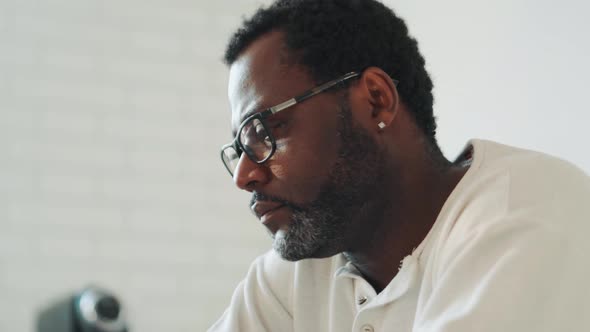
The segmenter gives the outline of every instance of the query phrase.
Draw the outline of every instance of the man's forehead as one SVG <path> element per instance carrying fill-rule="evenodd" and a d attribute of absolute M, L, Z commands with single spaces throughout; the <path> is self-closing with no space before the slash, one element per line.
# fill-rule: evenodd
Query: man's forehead
<path fill-rule="evenodd" d="M 228 87 L 228 94 L 232 115 L 232 122 L 234 123 L 244 116 L 244 114 L 257 106 L 260 101 L 260 95 L 256 93 L 256 89 L 253 85 L 251 59 L 244 57 L 240 57 L 230 68 Z"/>
<path fill-rule="evenodd" d="M 255 111 L 259 111 L 266 107 L 274 106 L 268 103 L 284 101 L 277 98 L 291 85 L 298 75 L 293 75 L 294 67 L 284 61 L 283 37 L 281 32 L 271 32 L 261 37 L 251 44 L 237 59 L 230 67 L 228 90 L 228 95 L 232 112 L 232 125 L 235 130 L 245 116 Z"/>

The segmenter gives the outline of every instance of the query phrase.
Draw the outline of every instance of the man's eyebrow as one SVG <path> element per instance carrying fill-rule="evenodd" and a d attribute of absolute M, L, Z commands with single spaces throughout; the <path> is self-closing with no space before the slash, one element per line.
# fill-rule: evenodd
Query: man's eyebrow
<path fill-rule="evenodd" d="M 257 108 L 254 108 L 243 115 L 240 120 L 240 124 L 246 119 L 256 113 L 258 113 L 266 108 L 261 108 L 255 107 Z"/>
<path fill-rule="evenodd" d="M 235 138 L 237 134 L 237 129 L 242 124 L 244 120 L 256 113 L 258 113 L 268 108 L 269 107 L 255 107 L 243 115 L 240 119 L 238 127 L 235 129 L 232 129 L 232 137 L 234 137 Z"/>

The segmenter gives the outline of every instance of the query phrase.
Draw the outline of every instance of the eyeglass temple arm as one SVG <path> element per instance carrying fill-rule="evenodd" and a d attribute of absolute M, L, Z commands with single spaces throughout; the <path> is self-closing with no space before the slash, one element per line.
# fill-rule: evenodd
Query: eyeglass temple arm
<path fill-rule="evenodd" d="M 289 107 L 301 102 L 318 94 L 330 88 L 351 78 L 354 78 L 360 74 L 356 72 L 350 72 L 340 78 L 323 84 L 314 88 L 299 96 L 293 98 L 275 106 L 270 108 L 270 111 L 274 114 Z"/>

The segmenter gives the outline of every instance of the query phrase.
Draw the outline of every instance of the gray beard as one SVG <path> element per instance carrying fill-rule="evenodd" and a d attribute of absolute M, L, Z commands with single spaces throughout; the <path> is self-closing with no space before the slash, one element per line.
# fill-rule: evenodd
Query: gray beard
<path fill-rule="evenodd" d="M 384 152 L 378 148 L 376 143 L 364 129 L 353 122 L 349 105 L 341 105 L 341 119 L 338 131 L 341 137 L 341 146 L 338 157 L 326 183 L 322 186 L 317 199 L 303 206 L 290 206 L 293 212 L 292 220 L 286 233 L 277 233 L 273 240 L 273 248 L 286 260 L 295 261 L 307 258 L 317 258 L 328 257 L 349 249 L 350 242 L 357 234 L 359 229 L 370 227 L 370 221 L 383 216 L 387 201 L 383 194 L 382 186 L 388 181 L 383 181 L 387 173 L 387 165 Z"/>

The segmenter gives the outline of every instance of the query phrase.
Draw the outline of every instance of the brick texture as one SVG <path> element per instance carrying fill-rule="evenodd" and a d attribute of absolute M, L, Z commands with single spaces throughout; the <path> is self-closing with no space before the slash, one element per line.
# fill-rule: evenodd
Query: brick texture
<path fill-rule="evenodd" d="M 116 292 L 127 307 L 132 331 L 203 331 L 223 312 L 237 283 L 243 277 L 252 259 L 269 248 L 267 237 L 247 211 L 247 196 L 236 191 L 218 158 L 218 148 L 230 138 L 226 83 L 227 70 L 220 60 L 225 41 L 243 13 L 252 12 L 258 2 L 168 1 L 164 2 L 42 1 L 29 0 L 0 2 L 0 152 L 0 310 L 0 331 L 34 332 L 38 311 L 87 285 L 96 284 Z"/>

